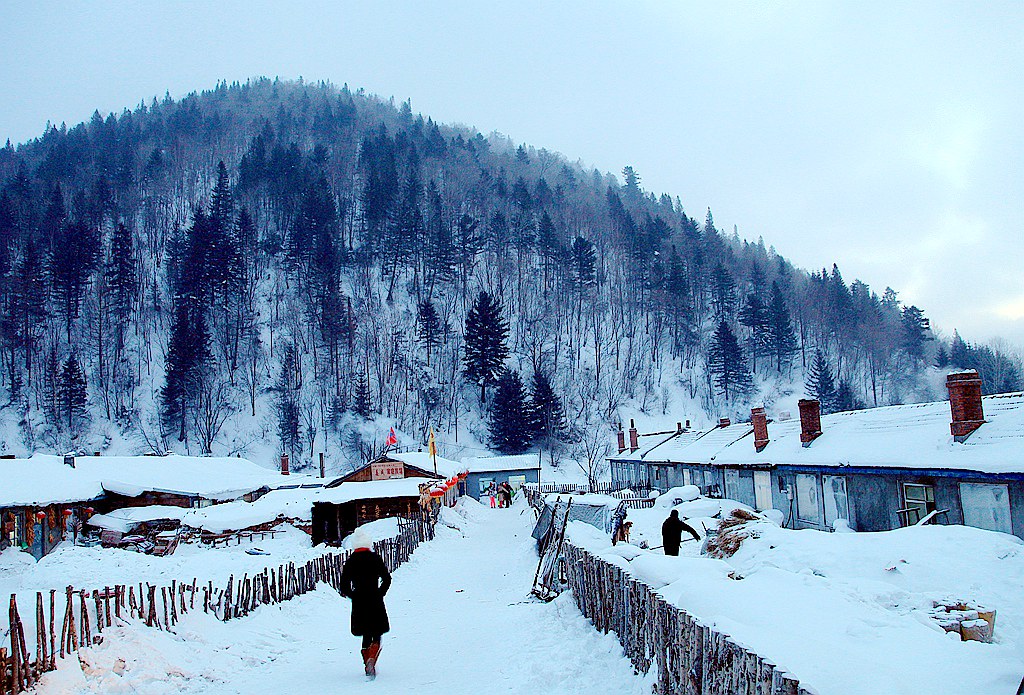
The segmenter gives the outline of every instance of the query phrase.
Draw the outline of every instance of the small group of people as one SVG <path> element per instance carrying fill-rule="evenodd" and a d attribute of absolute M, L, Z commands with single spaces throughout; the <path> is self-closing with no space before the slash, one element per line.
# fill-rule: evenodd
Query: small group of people
<path fill-rule="evenodd" d="M 487 494 L 489 498 L 490 508 L 498 507 L 503 508 L 510 507 L 514 492 L 511 486 L 507 481 L 497 484 L 492 480 L 487 489 Z"/>
<path fill-rule="evenodd" d="M 662 523 L 662 535 L 664 555 L 678 556 L 682 540 L 683 532 L 689 533 L 693 539 L 699 542 L 701 538 L 694 528 L 680 518 L 678 510 L 673 509 L 668 518 Z M 612 518 L 612 544 L 615 545 L 620 541 L 628 543 L 632 524 L 627 518 L 628 510 L 624 500 L 617 506 Z"/>

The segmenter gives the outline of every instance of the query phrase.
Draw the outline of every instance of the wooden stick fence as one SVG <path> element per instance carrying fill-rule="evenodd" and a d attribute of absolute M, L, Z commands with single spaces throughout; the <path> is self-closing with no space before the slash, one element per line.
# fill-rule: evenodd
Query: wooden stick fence
<path fill-rule="evenodd" d="M 814 691 L 804 687 L 790 674 L 719 632 L 703 624 L 683 610 L 668 603 L 651 588 L 618 566 L 604 560 L 566 541 L 563 546 L 564 568 L 567 583 L 581 611 L 602 632 L 614 631 L 637 672 L 647 673 L 652 666 L 657 669 L 656 692 L 662 695 L 814 695 Z"/>
<path fill-rule="evenodd" d="M 19 612 L 16 594 L 11 594 L 9 608 L 9 644 L 6 648 L 0 640 L 0 695 L 13 695 L 32 688 L 43 674 L 56 668 L 59 660 L 102 640 L 104 629 L 136 620 L 156 629 L 171 631 L 185 614 L 197 609 L 225 621 L 246 616 L 261 606 L 284 602 L 313 590 L 322 582 L 338 590 L 342 568 L 350 552 L 329 552 L 300 565 L 288 563 L 237 579 L 232 574 L 223 589 L 208 581 L 201 585 L 196 577 L 186 582 L 172 581 L 168 587 L 148 584 L 119 584 L 89 591 L 68 587 L 64 590 L 65 608 L 59 635 L 55 629 L 56 589 L 49 592 L 49 612 L 47 616 L 43 591 L 36 594 L 36 648 L 33 655 L 27 649 L 24 625 Z M 399 536 L 374 543 L 374 548 L 391 572 L 407 561 L 420 542 L 434 538 L 432 521 L 401 519 L 399 525 Z"/>

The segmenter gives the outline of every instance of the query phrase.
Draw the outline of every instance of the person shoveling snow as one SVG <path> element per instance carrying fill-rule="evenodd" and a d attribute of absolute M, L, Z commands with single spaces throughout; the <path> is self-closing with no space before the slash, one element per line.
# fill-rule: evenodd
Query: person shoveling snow
<path fill-rule="evenodd" d="M 662 525 L 662 534 L 664 554 L 670 556 L 678 556 L 681 543 L 682 532 L 685 531 L 692 535 L 693 539 L 699 542 L 701 538 L 695 530 L 688 524 L 680 518 L 678 510 L 673 509 L 668 517 Z"/>

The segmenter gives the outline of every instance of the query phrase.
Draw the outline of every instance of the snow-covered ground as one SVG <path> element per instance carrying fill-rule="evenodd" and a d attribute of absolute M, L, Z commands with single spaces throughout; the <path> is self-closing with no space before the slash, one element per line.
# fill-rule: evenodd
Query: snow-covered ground
<path fill-rule="evenodd" d="M 680 557 L 664 557 L 661 550 L 643 551 L 633 546 L 610 546 L 608 535 L 574 521 L 569 534 L 573 541 L 625 567 L 659 591 L 669 601 L 797 676 L 803 684 L 824 695 L 947 693 L 1013 693 L 1024 674 L 1024 543 L 1012 536 L 963 526 L 924 526 L 879 533 L 828 533 L 811 530 L 789 531 L 764 520 L 755 524 L 757 537 L 747 538 L 733 558 L 717 560 L 699 556 L 699 543 L 683 542 Z M 961 642 L 957 634 L 948 635 L 927 615 L 934 600 L 952 599 L 979 603 L 996 610 L 995 643 Z M 660 544 L 660 524 L 671 507 L 629 512 L 648 543 L 656 533 Z"/>
<path fill-rule="evenodd" d="M 356 638 L 348 634 L 349 603 L 326 587 L 281 605 L 261 608 L 248 618 L 222 623 L 202 614 L 188 614 L 173 634 L 133 625 L 105 631 L 103 644 L 82 653 L 82 668 L 68 661 L 46 676 L 37 691 L 44 695 L 83 693 L 179 693 L 370 692 L 383 693 L 442 692 L 448 695 L 487 693 L 608 693 L 641 695 L 650 691 L 649 679 L 636 676 L 614 636 L 599 634 L 579 613 L 569 595 L 545 605 L 528 598 L 537 561 L 531 536 L 534 514 L 526 507 L 490 511 L 466 499 L 459 514 L 446 510 L 436 539 L 419 547 L 409 562 L 397 570 L 387 600 L 393 630 L 384 639 L 376 682 L 365 683 Z"/>

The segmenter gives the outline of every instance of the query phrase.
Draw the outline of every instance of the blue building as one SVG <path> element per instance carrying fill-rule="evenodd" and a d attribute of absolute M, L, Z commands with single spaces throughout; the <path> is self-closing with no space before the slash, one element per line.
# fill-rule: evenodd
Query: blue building
<path fill-rule="evenodd" d="M 468 468 L 467 485 L 467 494 L 478 500 L 491 483 L 497 484 L 508 482 L 515 491 L 524 483 L 540 483 L 540 466 L 538 454 L 524 454 L 520 455 L 463 458 L 461 463 Z"/>

